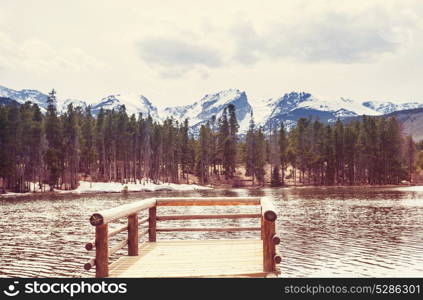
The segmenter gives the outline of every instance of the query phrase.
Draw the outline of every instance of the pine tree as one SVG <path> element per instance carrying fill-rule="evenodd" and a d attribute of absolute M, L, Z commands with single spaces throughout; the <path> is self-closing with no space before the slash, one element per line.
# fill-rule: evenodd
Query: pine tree
<path fill-rule="evenodd" d="M 197 175 L 199 178 L 201 184 L 205 184 L 209 182 L 209 173 L 210 155 L 209 151 L 210 147 L 209 140 L 210 133 L 210 129 L 204 125 L 201 125 L 200 129 L 199 144 L 197 164 Z"/>
<path fill-rule="evenodd" d="M 72 104 L 69 104 L 67 110 L 66 114 L 64 115 L 63 128 L 63 143 L 65 156 L 64 157 L 64 163 L 66 178 L 62 178 L 62 180 L 65 184 L 65 189 L 75 189 L 78 185 L 78 175 L 80 154 L 79 145 L 79 140 L 80 136 L 79 129 L 76 117 L 76 113 L 74 109 Z"/>
<path fill-rule="evenodd" d="M 229 174 L 229 167 L 230 163 L 229 159 L 229 151 L 228 146 L 230 142 L 228 141 L 230 132 L 229 129 L 229 125 L 227 115 L 227 107 L 225 107 L 219 120 L 218 145 L 218 150 L 217 148 L 218 154 L 218 158 L 219 164 L 221 164 L 223 168 L 223 175 L 224 173 L 226 179 L 228 178 Z"/>
<path fill-rule="evenodd" d="M 87 106 L 84 112 L 83 117 L 81 129 L 81 138 L 80 142 L 81 152 L 81 163 L 82 171 L 87 175 L 91 175 L 92 170 L 96 161 L 97 156 L 96 155 L 95 145 L 94 128 L 94 120 L 92 116 L 91 110 L 91 106 Z M 102 115 L 98 117 L 101 118 L 101 123 L 103 116 L 103 112 L 101 112 Z M 97 134 L 102 135 L 102 133 L 100 132 Z M 103 142 L 99 141 L 100 145 Z"/>
<path fill-rule="evenodd" d="M 333 185 L 335 182 L 335 158 L 334 143 L 333 128 L 328 125 L 327 127 L 326 125 L 325 140 L 325 151 L 324 149 L 325 157 L 325 163 L 326 167 L 325 172 L 325 184 L 328 185 Z"/>
<path fill-rule="evenodd" d="M 7 166 L 9 162 L 8 149 L 8 134 L 7 125 L 8 127 L 7 120 L 7 107 L 0 105 L 0 158 L 1 156 L 0 163 L 0 167 L 1 189 L 1 193 L 6 193 L 6 179 L 8 175 L 8 170 Z"/>
<path fill-rule="evenodd" d="M 265 171 L 264 169 L 266 161 L 266 157 L 265 138 L 261 127 L 260 127 L 257 132 L 255 136 L 254 147 L 255 145 L 254 160 L 254 173 L 260 186 L 264 186 L 265 184 Z"/>
<path fill-rule="evenodd" d="M 186 182 L 189 183 L 188 178 L 189 168 L 189 164 L 191 157 L 190 158 L 189 143 L 189 134 L 188 136 L 189 126 L 188 119 L 185 119 L 183 125 L 180 130 L 180 134 L 181 156 L 181 162 L 182 178 L 186 179 Z"/>
<path fill-rule="evenodd" d="M 95 122 L 95 147 L 97 155 L 98 163 L 96 178 L 97 180 L 101 179 L 102 180 L 106 180 L 106 172 L 107 168 L 106 164 L 106 160 L 105 137 L 105 113 L 103 109 L 100 109 Z"/>
<path fill-rule="evenodd" d="M 334 141 L 335 163 L 335 173 L 336 183 L 341 184 L 345 183 L 344 182 L 344 131 L 344 127 L 342 122 L 338 119 L 335 125 L 334 130 Z"/>
<path fill-rule="evenodd" d="M 246 139 L 245 152 L 246 152 L 245 159 L 246 164 L 245 165 L 246 173 L 245 171 L 245 176 L 252 176 L 252 183 L 254 186 L 254 150 L 255 130 L 255 126 L 252 112 L 250 122 L 249 129 L 246 135 Z"/>
<path fill-rule="evenodd" d="M 285 186 L 285 172 L 287 167 L 288 161 L 287 151 L 288 147 L 288 143 L 284 126 L 283 122 L 282 121 L 280 126 L 279 133 L 279 139 L 278 137 L 280 156 L 280 162 L 282 175 L 281 178 L 281 184 Z"/>
<path fill-rule="evenodd" d="M 386 129 L 387 147 L 386 151 L 387 161 L 387 179 L 385 183 L 390 184 L 398 184 L 404 176 L 404 171 L 402 167 L 402 149 L 403 139 L 401 133 L 401 129 L 395 117 L 390 117 L 387 123 Z"/>
<path fill-rule="evenodd" d="M 282 185 L 281 177 L 280 175 L 279 166 L 277 165 L 275 165 L 272 170 L 271 181 L 271 187 L 281 187 Z"/>
<path fill-rule="evenodd" d="M 32 179 L 33 183 L 38 182 L 39 189 L 43 188 L 44 172 L 45 167 L 44 158 L 47 146 L 47 143 L 43 126 L 43 116 L 40 109 L 37 104 L 34 104 L 34 108 L 33 121 L 31 131 L 32 143 L 31 141 L 32 149 L 30 158 L 32 173 Z"/>
<path fill-rule="evenodd" d="M 47 166 L 48 173 L 48 177 L 47 181 L 50 187 L 51 192 L 56 187 L 58 187 L 59 180 L 62 174 L 63 168 L 63 156 L 62 133 L 62 129 L 61 122 L 57 115 L 56 102 L 56 93 L 54 89 L 49 93 L 47 100 L 47 108 L 45 126 L 46 137 L 48 144 L 48 148 L 45 159 Z"/>
<path fill-rule="evenodd" d="M 344 135 L 344 152 L 346 172 L 346 177 L 350 185 L 355 185 L 355 172 L 357 145 L 356 147 L 357 141 L 357 136 L 356 127 L 351 124 L 345 128 Z"/>
<path fill-rule="evenodd" d="M 415 164 L 416 150 L 416 146 L 413 140 L 412 136 L 407 136 L 405 142 L 405 157 L 408 179 L 408 180 L 411 184 L 412 180 L 412 175 L 415 170 Z"/>

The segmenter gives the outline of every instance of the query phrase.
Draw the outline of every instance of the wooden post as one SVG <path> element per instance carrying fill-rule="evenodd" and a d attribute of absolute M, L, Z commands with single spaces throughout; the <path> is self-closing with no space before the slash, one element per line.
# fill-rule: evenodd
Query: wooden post
<path fill-rule="evenodd" d="M 156 242 L 156 222 L 157 222 L 156 218 L 156 214 L 157 210 L 156 206 L 154 207 L 149 208 L 149 242 Z"/>
<path fill-rule="evenodd" d="M 138 256 L 139 235 L 138 232 L 138 214 L 136 213 L 128 216 L 128 256 Z"/>
<path fill-rule="evenodd" d="M 261 240 L 263 240 L 264 234 L 264 218 L 263 216 L 260 218 L 261 222 Z"/>
<path fill-rule="evenodd" d="M 277 261 L 280 259 L 275 259 L 276 251 L 276 247 L 275 243 L 273 239 L 276 233 L 276 226 L 275 222 L 277 218 L 276 211 L 270 199 L 266 198 L 261 198 L 262 220 L 262 228 L 263 250 L 263 272 L 276 272 L 276 264 L 275 260 Z"/>
<path fill-rule="evenodd" d="M 108 242 L 108 224 L 96 226 L 96 239 L 95 243 L 96 253 L 95 263 L 96 269 L 96 277 L 98 278 L 109 277 L 109 268 L 108 259 L 109 255 Z"/>
<path fill-rule="evenodd" d="M 263 219 L 263 271 L 266 272 L 273 272 L 277 269 L 275 269 L 275 264 L 274 257 L 276 253 L 276 249 L 275 245 L 272 240 L 272 239 L 275 234 L 275 222 L 273 221 L 269 221 L 264 218 Z"/>

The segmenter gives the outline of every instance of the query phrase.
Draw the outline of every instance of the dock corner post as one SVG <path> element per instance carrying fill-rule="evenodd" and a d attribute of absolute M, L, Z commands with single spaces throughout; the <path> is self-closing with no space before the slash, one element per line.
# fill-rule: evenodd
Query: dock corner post
<path fill-rule="evenodd" d="M 276 272 L 276 264 L 275 260 L 276 250 L 276 246 L 273 240 L 276 233 L 276 223 L 277 215 L 274 207 L 270 200 L 266 198 L 262 198 L 261 204 L 262 208 L 262 229 L 263 251 L 263 272 Z"/>
<path fill-rule="evenodd" d="M 263 222 L 263 268 L 264 272 L 274 272 L 276 269 L 276 263 L 275 265 L 274 257 L 276 253 L 276 249 L 275 245 L 272 240 L 272 239 L 275 234 L 275 222 L 264 219 Z"/>
<path fill-rule="evenodd" d="M 106 224 L 96 226 L 96 237 L 95 241 L 96 253 L 95 261 L 96 273 L 96 277 L 98 278 L 109 277 L 109 268 L 108 259 L 109 255 L 108 238 L 108 225 Z"/>
<path fill-rule="evenodd" d="M 149 209 L 149 231 L 149 242 L 156 242 L 156 225 L 157 219 L 156 221 L 157 207 L 155 206 L 150 208 Z"/>
<path fill-rule="evenodd" d="M 138 224 L 138 214 L 136 213 L 128 216 L 128 256 L 138 256 L 139 254 L 138 247 L 139 243 Z"/>

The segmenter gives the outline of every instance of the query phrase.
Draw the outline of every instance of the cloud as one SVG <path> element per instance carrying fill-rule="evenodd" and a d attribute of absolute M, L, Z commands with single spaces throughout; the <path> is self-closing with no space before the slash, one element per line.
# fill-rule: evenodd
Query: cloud
<path fill-rule="evenodd" d="M 6 70 L 17 70 L 29 72 L 36 74 L 45 74 L 52 71 L 56 72 L 60 71 L 71 72 L 90 71 L 94 69 L 104 68 L 105 64 L 92 56 L 89 55 L 79 48 L 59 49 L 54 48 L 49 44 L 37 38 L 31 37 L 20 43 L 15 42 L 8 34 L 0 32 L 0 68 Z"/>
<path fill-rule="evenodd" d="M 160 68 L 160 73 L 165 77 L 175 77 L 193 70 L 197 70 L 202 69 L 202 73 L 204 74 L 204 68 L 215 68 L 223 66 L 223 59 L 220 53 L 214 48 L 209 46 L 172 38 L 145 38 L 137 43 L 140 58 L 146 63 Z"/>
<path fill-rule="evenodd" d="M 401 23 L 391 19 L 380 10 L 370 11 L 366 13 L 352 14 L 337 12 L 329 12 L 312 17 L 299 14 L 297 22 L 282 22 L 274 23 L 261 32 L 257 31 L 251 23 L 242 23 L 235 26 L 231 32 L 235 42 L 234 60 L 243 64 L 251 64 L 263 59 L 288 59 L 301 62 L 319 62 L 342 63 L 370 62 L 376 60 L 382 55 L 395 53 L 409 42 L 413 24 Z"/>

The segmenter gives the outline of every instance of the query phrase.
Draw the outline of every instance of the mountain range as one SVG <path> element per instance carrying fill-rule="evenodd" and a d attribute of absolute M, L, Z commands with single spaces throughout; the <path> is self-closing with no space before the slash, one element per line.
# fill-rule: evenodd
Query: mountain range
<path fill-rule="evenodd" d="M 410 118 L 405 118 L 416 112 L 422 113 L 423 102 L 394 103 L 387 101 L 358 101 L 347 98 L 329 99 L 320 98 L 305 92 L 292 92 L 284 94 L 280 97 L 272 98 L 250 104 L 246 92 L 235 89 L 230 89 L 207 95 L 191 104 L 183 106 L 173 106 L 159 109 L 145 96 L 132 93 L 125 93 L 110 95 L 101 99 L 97 102 L 91 103 L 93 113 L 97 114 L 101 108 L 106 109 L 117 109 L 124 104 L 128 114 L 137 114 L 150 115 L 154 120 L 161 121 L 168 117 L 172 117 L 181 122 L 188 117 L 191 129 L 195 130 L 215 116 L 219 118 L 226 106 L 234 103 L 241 133 L 245 133 L 248 129 L 250 119 L 252 114 L 256 124 L 264 127 L 266 131 L 273 125 L 283 121 L 287 128 L 291 128 L 300 117 L 311 117 L 327 123 L 333 122 L 338 118 L 342 119 L 365 115 L 379 116 L 392 114 L 396 112 L 403 111 L 400 115 L 402 120 L 407 120 L 410 125 Z M 0 104 L 9 104 L 14 102 L 23 103 L 30 101 L 39 105 L 44 112 L 47 107 L 47 95 L 37 90 L 24 89 L 19 91 L 0 86 Z M 88 102 L 75 99 L 58 100 L 58 109 L 63 112 L 69 103 L 73 103 L 74 106 L 86 107 Z M 419 135 L 423 136 L 423 121 L 422 124 L 422 131 Z M 413 126 L 420 129 L 420 125 Z"/>

